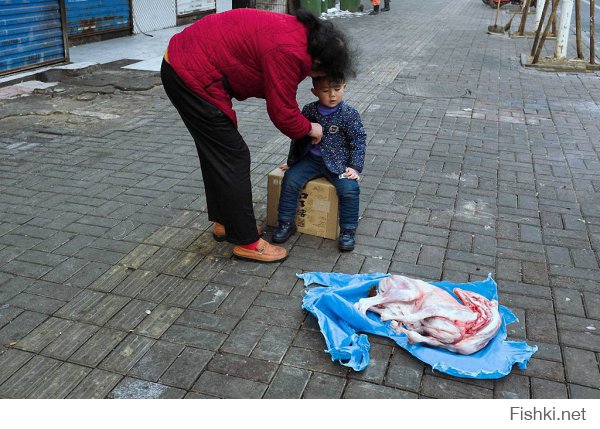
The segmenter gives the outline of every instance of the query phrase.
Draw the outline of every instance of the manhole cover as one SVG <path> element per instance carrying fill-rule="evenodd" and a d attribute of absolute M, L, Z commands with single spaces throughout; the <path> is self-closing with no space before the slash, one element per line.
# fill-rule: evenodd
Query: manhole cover
<path fill-rule="evenodd" d="M 452 84 L 426 83 L 405 82 L 394 85 L 393 89 L 397 92 L 404 95 L 417 97 L 430 98 L 456 98 L 469 96 L 471 95 L 471 91 L 463 86 L 459 86 Z"/>

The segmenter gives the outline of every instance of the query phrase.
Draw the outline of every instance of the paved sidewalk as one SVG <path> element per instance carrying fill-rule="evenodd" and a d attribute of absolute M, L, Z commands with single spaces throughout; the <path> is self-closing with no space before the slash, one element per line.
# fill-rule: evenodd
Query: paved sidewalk
<path fill-rule="evenodd" d="M 600 248 L 600 74 L 550 73 L 521 68 L 518 55 L 529 50 L 531 40 L 488 36 L 485 31 L 493 21 L 493 10 L 476 0 L 392 0 L 390 13 L 337 20 L 361 48 L 360 75 L 349 84 L 348 101 L 361 112 L 369 138 L 362 187 L 358 243 L 355 252 L 340 254 L 334 241 L 296 234 L 287 245 L 291 256 L 282 264 L 258 264 L 232 259 L 231 245 L 214 242 L 207 217 L 200 170 L 192 140 L 164 94 L 156 72 L 119 68 L 132 62 L 106 65 L 81 76 L 65 74 L 57 85 L 39 89 L 30 96 L 2 100 L 0 120 L 0 397 L 11 398 L 544 398 L 600 398 L 600 270 L 597 259 Z M 390 272 L 431 280 L 467 281 L 484 279 L 490 271 L 498 282 L 501 303 L 513 309 L 520 322 L 509 326 L 509 337 L 540 347 L 527 368 L 499 380 L 465 380 L 435 372 L 386 339 L 371 336 L 371 365 L 360 374 L 331 361 L 314 317 L 300 309 L 304 286 L 294 275 L 303 271 Z M 262 99 L 236 103 L 241 132 L 251 149 L 255 210 L 258 219 L 266 217 L 266 175 L 287 155 L 288 141 L 269 123 Z M 305 81 L 298 92 L 299 105 L 313 100 Z"/>

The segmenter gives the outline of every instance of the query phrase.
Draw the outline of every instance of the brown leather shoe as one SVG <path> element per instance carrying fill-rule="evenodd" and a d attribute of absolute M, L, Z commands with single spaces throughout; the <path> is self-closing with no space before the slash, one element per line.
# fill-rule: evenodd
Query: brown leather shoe
<path fill-rule="evenodd" d="M 282 247 L 272 245 L 263 239 L 260 238 L 256 250 L 250 250 L 237 245 L 233 249 L 233 254 L 237 257 L 242 259 L 260 262 L 276 262 L 285 260 L 287 258 L 288 254 L 287 250 Z"/>
<path fill-rule="evenodd" d="M 215 222 L 214 224 L 213 233 L 213 237 L 216 241 L 221 242 L 226 240 L 226 234 L 225 227 L 221 224 Z M 264 233 L 263 228 L 261 225 L 257 225 L 257 231 L 260 237 Z"/>

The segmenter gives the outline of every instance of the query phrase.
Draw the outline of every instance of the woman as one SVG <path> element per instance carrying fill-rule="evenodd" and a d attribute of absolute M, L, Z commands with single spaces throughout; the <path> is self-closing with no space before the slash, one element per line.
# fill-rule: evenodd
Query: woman
<path fill-rule="evenodd" d="M 301 113 L 295 100 L 298 84 L 308 76 L 338 75 L 347 76 L 354 74 L 349 51 L 344 35 L 329 22 L 320 20 L 308 12 L 298 11 L 295 16 L 252 9 L 235 9 L 230 11 L 207 16 L 171 38 L 161 69 L 161 75 L 165 91 L 178 111 L 195 142 L 203 175 L 209 219 L 216 223 L 212 235 L 219 241 L 226 240 L 236 245 L 232 251 L 237 257 L 263 262 L 274 262 L 287 258 L 287 251 L 260 238 L 253 211 L 250 175 L 250 152 L 237 128 L 236 115 L 232 108 L 232 98 L 243 100 L 250 97 L 264 98 L 271 121 L 283 133 L 292 139 L 310 136 L 316 144 L 324 134 L 319 124 L 309 122 Z"/>

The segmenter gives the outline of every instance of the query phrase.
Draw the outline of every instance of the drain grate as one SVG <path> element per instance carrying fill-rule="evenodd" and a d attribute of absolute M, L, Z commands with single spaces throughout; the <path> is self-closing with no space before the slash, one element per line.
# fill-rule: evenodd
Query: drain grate
<path fill-rule="evenodd" d="M 426 98 L 440 98 L 444 99 L 453 98 L 467 97 L 471 95 L 471 91 L 463 86 L 460 86 L 452 84 L 428 83 L 405 82 L 405 83 L 394 84 L 393 89 L 397 92 L 403 95 Z"/>

